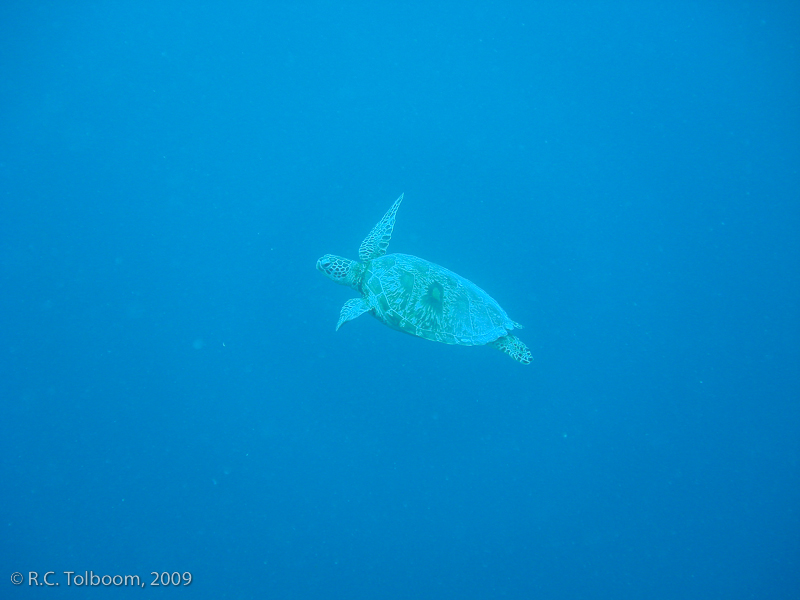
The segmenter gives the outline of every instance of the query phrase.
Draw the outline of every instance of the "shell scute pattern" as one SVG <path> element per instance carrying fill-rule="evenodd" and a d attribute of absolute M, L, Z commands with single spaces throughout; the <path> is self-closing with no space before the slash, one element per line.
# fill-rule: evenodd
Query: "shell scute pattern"
<path fill-rule="evenodd" d="M 367 269 L 365 276 L 365 293 L 374 297 L 367 300 L 377 318 L 391 327 L 424 338 L 450 344 L 471 345 L 482 345 L 503 336 L 513 324 L 499 305 L 479 288 L 467 280 L 437 265 L 416 257 L 400 254 L 393 254 L 373 260 Z"/>

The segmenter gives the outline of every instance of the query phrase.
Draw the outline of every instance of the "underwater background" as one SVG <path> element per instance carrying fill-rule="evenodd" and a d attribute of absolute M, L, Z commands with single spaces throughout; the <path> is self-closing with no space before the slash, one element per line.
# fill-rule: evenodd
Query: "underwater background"
<path fill-rule="evenodd" d="M 191 2 L 149 1 L 4 2 L 0 8 L 0 582 L 1 597 L 29 597 L 31 570 L 60 585 L 50 596 L 167 595 L 149 573 L 192 573 L 181 593 L 200 598 L 548 598 L 619 599 L 798 598 L 800 582 L 800 8 L 796 2 Z M 317 273 L 314 261 L 328 252 L 356 259 L 359 244 L 400 193 L 405 193 L 389 251 L 418 255 L 470 279 L 493 296 L 516 322 L 535 360 L 526 367 L 491 348 L 450 346 L 399 334 L 366 315 L 334 331 L 341 305 L 356 294 Z M 139 575 L 146 589 L 123 593 L 112 584 L 83 591 L 74 577 Z"/>

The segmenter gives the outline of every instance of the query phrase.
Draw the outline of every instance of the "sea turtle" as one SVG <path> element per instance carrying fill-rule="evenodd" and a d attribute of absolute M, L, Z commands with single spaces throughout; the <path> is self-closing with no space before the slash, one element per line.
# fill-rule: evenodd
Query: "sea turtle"
<path fill-rule="evenodd" d="M 328 254 L 317 260 L 316 268 L 337 283 L 349 286 L 360 293 L 361 297 L 348 300 L 342 307 L 336 330 L 343 324 L 367 312 L 391 328 L 433 341 L 470 346 L 475 345 L 491 345 L 523 364 L 529 364 L 533 357 L 524 343 L 509 332 L 522 326 L 512 320 L 493 298 L 470 281 L 438 265 L 411 255 L 386 253 L 395 222 L 396 213 L 403 199 L 402 193 L 361 244 L 359 251 L 360 262 Z"/>

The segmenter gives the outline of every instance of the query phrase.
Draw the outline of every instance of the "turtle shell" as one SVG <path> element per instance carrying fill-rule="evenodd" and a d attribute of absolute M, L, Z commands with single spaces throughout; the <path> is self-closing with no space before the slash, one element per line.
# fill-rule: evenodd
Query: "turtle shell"
<path fill-rule="evenodd" d="M 361 290 L 375 317 L 390 327 L 419 337 L 444 343 L 470 346 L 487 344 L 505 335 L 519 325 L 511 320 L 495 300 L 472 282 L 440 266 L 415 256 L 400 254 L 390 254 L 368 261 L 361 284 Z"/>

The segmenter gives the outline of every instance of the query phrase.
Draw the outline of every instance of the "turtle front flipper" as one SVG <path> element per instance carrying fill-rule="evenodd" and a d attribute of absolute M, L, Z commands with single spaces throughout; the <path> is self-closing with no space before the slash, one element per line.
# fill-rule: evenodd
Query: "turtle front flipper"
<path fill-rule="evenodd" d="M 401 194 L 381 220 L 372 230 L 362 243 L 359 249 L 359 256 L 360 260 L 365 262 L 382 256 L 386 253 L 395 222 L 395 217 L 400 204 L 402 202 L 404 194 Z"/>
<path fill-rule="evenodd" d="M 355 298 L 347 301 L 343 306 L 340 312 L 340 317 L 337 323 L 336 328 L 337 331 L 345 322 L 352 320 L 356 318 L 365 312 L 369 311 L 370 307 L 363 298 Z"/>
<path fill-rule="evenodd" d="M 525 344 L 518 338 L 511 334 L 495 339 L 490 345 L 504 352 L 514 359 L 523 364 L 529 364 L 532 360 L 532 354 Z"/>

